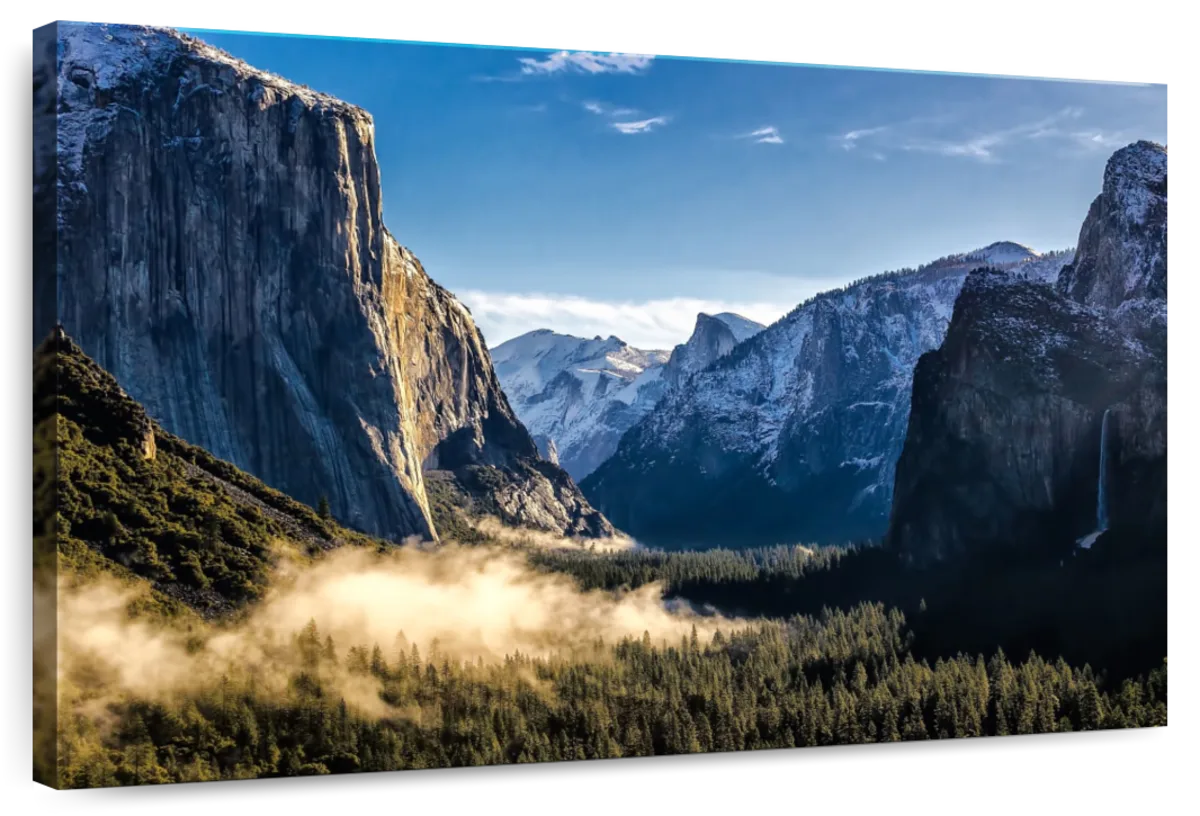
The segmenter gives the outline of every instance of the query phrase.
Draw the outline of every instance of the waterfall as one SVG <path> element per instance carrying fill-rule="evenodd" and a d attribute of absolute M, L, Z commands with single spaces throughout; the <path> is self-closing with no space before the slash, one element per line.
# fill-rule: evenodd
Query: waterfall
<path fill-rule="evenodd" d="M 1103 415 L 1101 429 L 1097 508 L 1097 530 L 1102 532 L 1108 529 L 1108 439 L 1109 417 L 1110 410 L 1106 409 Z"/>
<path fill-rule="evenodd" d="M 1083 549 L 1090 549 L 1100 535 L 1108 529 L 1109 520 L 1108 515 L 1108 463 L 1109 409 L 1106 409 L 1102 417 L 1100 443 L 1097 490 L 1096 529 L 1091 533 L 1078 540 L 1077 545 Z"/>

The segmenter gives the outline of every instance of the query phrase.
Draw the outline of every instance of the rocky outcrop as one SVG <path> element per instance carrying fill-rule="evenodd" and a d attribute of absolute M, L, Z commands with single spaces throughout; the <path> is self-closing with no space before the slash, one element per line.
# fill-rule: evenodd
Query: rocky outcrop
<path fill-rule="evenodd" d="M 1020 245 L 1006 243 L 941 259 L 917 270 L 887 273 L 814 298 L 688 378 L 663 398 L 654 411 L 625 435 L 616 454 L 580 484 L 588 496 L 618 527 L 649 543 L 714 543 L 738 545 L 849 540 L 882 536 L 886 530 L 894 469 L 907 426 L 912 372 L 919 355 L 941 344 L 957 294 L 969 270 L 996 252 L 1002 264 L 1032 278 L 1052 276 L 1070 256 L 1055 254 L 1041 256 Z"/>
<path fill-rule="evenodd" d="M 736 345 L 763 330 L 763 325 L 731 313 L 722 313 L 714 316 L 702 313 L 698 317 L 692 334 L 686 343 L 676 346 L 662 372 L 662 378 L 668 387 L 677 387 L 689 377 L 729 353 Z"/>
<path fill-rule="evenodd" d="M 1118 152 L 1107 164 L 1102 191 L 1092 204 L 1081 229 L 1075 262 L 1062 271 L 1057 289 L 1074 302 L 1115 312 L 1146 302 L 1165 303 L 1167 292 L 1167 151 L 1160 146 L 1147 142 L 1137 142 Z"/>
<path fill-rule="evenodd" d="M 560 465 L 557 446 L 553 439 L 543 435 L 534 435 L 534 441 L 542 458 L 556 465 Z"/>
<path fill-rule="evenodd" d="M 712 316 L 701 313 L 690 339 L 670 352 L 637 349 L 616 337 L 586 339 L 539 329 L 500 344 L 492 352 L 500 382 L 520 418 L 533 433 L 545 458 L 550 444 L 565 469 L 575 479 L 584 479 L 615 452 L 623 435 L 652 410 L 664 394 L 762 329 L 762 325 L 730 312 Z"/>
<path fill-rule="evenodd" d="M 531 436 L 515 417 L 492 370 L 490 357 L 466 307 L 427 275 L 415 257 L 391 237 L 384 225 L 372 119 L 364 110 L 253 68 L 197 40 L 168 30 L 135 27 L 58 24 L 57 121 L 57 241 L 58 318 L 89 355 L 105 368 L 166 428 L 307 503 L 326 495 L 337 519 L 387 538 L 436 537 L 422 476 L 427 469 L 491 468 L 502 473 L 516 521 L 568 534 L 604 534 L 610 529 L 560 470 L 540 459 Z"/>
<path fill-rule="evenodd" d="M 1100 523 L 1155 534 L 1166 529 L 1166 150 L 1144 142 L 1119 150 L 1107 164 L 1103 189 L 1083 223 L 1076 257 L 1052 285 L 985 268 L 971 273 L 958 300 L 944 344 L 921 358 L 914 377 L 911 418 L 898 468 L 888 543 L 915 561 L 934 560 L 995 547 L 1069 550 Z M 1106 512 L 1097 514 L 1102 468 L 1107 482 Z"/>

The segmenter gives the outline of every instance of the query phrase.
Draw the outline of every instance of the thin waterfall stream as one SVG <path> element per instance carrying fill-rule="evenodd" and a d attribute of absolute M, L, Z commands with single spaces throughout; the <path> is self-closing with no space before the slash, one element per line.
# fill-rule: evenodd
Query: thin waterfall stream
<path fill-rule="evenodd" d="M 1080 548 L 1089 549 L 1100 535 L 1108 529 L 1109 520 L 1108 515 L 1108 451 L 1109 421 L 1110 409 L 1106 409 L 1102 417 L 1098 471 L 1096 522 L 1096 530 L 1076 541 Z"/>

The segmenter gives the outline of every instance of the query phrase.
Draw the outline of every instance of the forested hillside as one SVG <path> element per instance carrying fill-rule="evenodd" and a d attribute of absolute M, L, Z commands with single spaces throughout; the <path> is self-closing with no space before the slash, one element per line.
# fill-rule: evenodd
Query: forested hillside
<path fill-rule="evenodd" d="M 219 614 L 260 597 L 266 586 L 272 551 L 280 547 L 300 557 L 344 544 L 376 544 L 370 538 L 343 528 L 329 518 L 277 491 L 205 451 L 166 432 L 62 331 L 56 329 L 34 356 L 34 532 L 47 542 L 36 550 L 53 553 L 56 536 L 59 567 L 71 574 L 93 575 L 102 572 L 147 579 L 155 588 L 155 597 L 170 610 L 181 603 L 206 616 Z"/>
<path fill-rule="evenodd" d="M 60 627 L 54 749 L 40 755 L 39 777 L 63 788 L 1009 734 L 1166 724 L 1166 671 L 1161 659 L 1120 674 L 1021 650 L 1015 663 L 993 646 L 1026 637 L 1017 624 L 1034 606 L 1016 606 L 989 627 L 976 607 L 967 614 L 931 580 L 899 582 L 886 550 L 783 547 L 741 551 L 596 553 L 568 540 L 493 539 L 449 493 L 436 501 L 469 543 L 428 551 L 380 546 L 164 432 L 64 335 L 56 331 L 35 359 L 36 435 L 42 441 L 35 520 L 46 544 L 58 533 Z M 344 622 L 359 615 L 352 601 L 387 579 L 370 619 L 408 621 L 371 640 Z M 512 618 L 525 646 L 478 648 L 459 636 Z M 299 592 L 277 572 L 279 564 L 296 563 L 300 575 L 333 575 L 333 592 Z M 448 616 L 449 641 L 410 628 Z M 336 560 L 357 553 L 381 559 L 408 553 L 409 562 Z M 986 643 L 978 648 L 961 647 L 964 632 Z M 57 466 L 45 442 L 58 440 Z"/>
<path fill-rule="evenodd" d="M 531 559 L 543 569 L 568 572 L 586 588 L 612 590 L 662 581 L 667 596 L 729 615 L 778 618 L 796 614 L 819 614 L 826 608 L 849 609 L 861 602 L 879 602 L 907 613 L 916 657 L 933 661 L 962 654 L 989 653 L 999 647 L 1018 656 L 1033 651 L 1066 658 L 1073 666 L 1089 664 L 1118 679 L 1144 674 L 1157 666 L 1166 654 L 1166 544 L 1159 538 L 1111 532 L 1094 547 L 1061 560 L 1056 556 L 1031 561 L 999 554 L 914 570 L 895 552 L 876 546 L 810 549 L 798 546 L 754 549 L 662 552 L 640 550 L 604 555 L 567 551 L 533 553 Z"/>
<path fill-rule="evenodd" d="M 248 678 L 233 677 L 200 694 L 164 703 L 132 701 L 116 710 L 117 726 L 107 735 L 80 719 L 64 724 L 60 772 L 63 786 L 78 787 L 671 754 L 781 747 L 831 745 L 1162 725 L 1166 723 L 1166 668 L 1106 690 L 1091 672 L 1033 656 L 1014 664 L 1000 652 L 990 658 L 964 656 L 931 664 L 912 660 L 902 614 L 865 604 L 848 613 L 834 612 L 718 635 L 705 646 L 692 637 L 659 649 L 637 638 L 597 649 L 593 660 L 535 659 L 514 654 L 499 665 L 452 661 L 401 643 L 391 650 L 337 644 L 311 624 L 293 642 L 304 661 L 283 698 L 262 695 Z M 321 679 L 340 665 L 379 686 L 387 714 L 368 718 L 328 690 Z"/>

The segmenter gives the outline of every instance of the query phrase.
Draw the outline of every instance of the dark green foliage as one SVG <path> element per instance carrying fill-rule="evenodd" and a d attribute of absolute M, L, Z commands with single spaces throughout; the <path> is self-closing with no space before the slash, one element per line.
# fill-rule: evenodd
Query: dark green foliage
<path fill-rule="evenodd" d="M 769 580 L 798 579 L 809 571 L 835 568 L 847 551 L 832 547 L 815 549 L 783 545 L 774 547 L 730 550 L 716 549 L 689 551 L 633 550 L 603 554 L 579 550 L 533 551 L 529 556 L 531 562 L 543 569 L 571 574 L 584 589 L 604 589 L 635 588 L 651 582 L 665 582 L 672 591 L 682 594 L 682 588 L 701 582 L 724 585 L 757 584 Z"/>
<path fill-rule="evenodd" d="M 282 693 L 266 691 L 251 677 L 227 677 L 215 687 L 158 701 L 123 700 L 98 720 L 60 710 L 56 782 L 69 788 L 942 738 L 1162 725 L 1166 723 L 1165 612 L 1165 548 L 1114 528 L 1091 549 L 1059 562 L 960 562 L 916 571 L 887 549 L 775 547 L 751 550 L 591 552 L 530 550 L 537 568 L 570 573 L 584 589 L 612 590 L 662 581 L 669 596 L 743 615 L 777 618 L 701 643 L 695 633 L 668 647 L 645 638 L 580 646 L 585 654 L 545 659 L 510 654 L 499 664 L 461 663 L 397 640 L 390 653 L 373 644 L 337 644 L 311 622 L 294 640 L 301 667 Z M 262 596 L 277 543 L 288 542 L 312 553 L 344 543 L 379 544 L 341 528 L 325 516 L 156 427 L 114 381 L 59 334 L 35 356 L 35 541 L 49 542 L 59 565 L 83 577 L 102 570 L 154 585 L 150 611 L 173 616 L 189 607 L 207 615 L 223 613 Z M 470 521 L 495 510 L 477 498 L 497 469 L 467 466 L 454 473 L 427 473 L 427 491 L 438 530 L 460 542 L 489 543 Z M 369 714 L 340 697 L 336 672 L 355 674 L 379 695 Z M 1029 658 L 1013 664 L 997 647 Z M 1049 663 L 1038 654 L 1065 655 Z"/>
<path fill-rule="evenodd" d="M 82 720 L 64 723 L 59 768 L 63 786 L 76 787 L 496 764 L 1164 725 L 1166 721 L 1166 667 L 1107 691 L 1091 671 L 1032 656 L 1016 665 L 999 652 L 991 658 L 960 656 L 930 664 L 912 657 L 902 615 L 875 604 L 719 635 L 706 645 L 689 636 L 672 646 L 652 647 L 642 638 L 603 647 L 593 660 L 534 659 L 515 654 L 501 664 L 461 663 L 399 647 L 385 658 L 380 648 L 351 647 L 345 662 L 352 672 L 374 680 L 390 715 L 366 718 L 319 680 L 322 667 L 336 659 L 334 643 L 311 623 L 296 641 L 306 651 L 308 672 L 295 676 L 287 695 L 273 698 L 234 678 L 201 694 L 168 703 L 134 702 L 116 708 L 117 727 L 110 733 L 95 732 Z"/>
<path fill-rule="evenodd" d="M 667 595 L 738 616 L 786 617 L 793 614 L 818 614 L 825 607 L 849 608 L 861 602 L 880 602 L 908 613 L 915 636 L 915 655 L 932 660 L 957 654 L 986 652 L 999 647 L 1013 654 L 1060 654 L 1073 664 L 1100 666 L 1117 678 L 1143 674 L 1158 665 L 1166 654 L 1166 539 L 1113 528 L 1089 550 L 1035 560 L 1003 553 L 912 568 L 896 554 L 880 547 L 819 548 L 809 557 L 801 547 L 682 552 L 636 551 L 608 555 L 582 552 L 545 552 L 530 555 L 541 568 L 570 573 L 587 588 L 615 589 L 665 581 Z"/>
<path fill-rule="evenodd" d="M 425 487 L 435 528 L 443 540 L 472 544 L 486 543 L 487 538 L 476 529 L 473 520 L 496 510 L 493 506 L 480 506 L 480 502 L 485 501 L 486 493 L 474 498 L 467 493 L 453 472 L 438 470 L 425 472 Z"/>
<path fill-rule="evenodd" d="M 315 552 L 346 542 L 369 543 L 367 537 L 345 531 L 308 508 L 230 465 L 160 429 L 114 380 L 81 352 L 59 329 L 38 350 L 34 358 L 35 536 L 55 537 L 59 567 L 87 575 L 101 570 L 150 580 L 165 612 L 179 611 L 179 601 L 206 615 L 219 614 L 259 597 L 265 588 L 273 546 L 288 540 Z"/>

